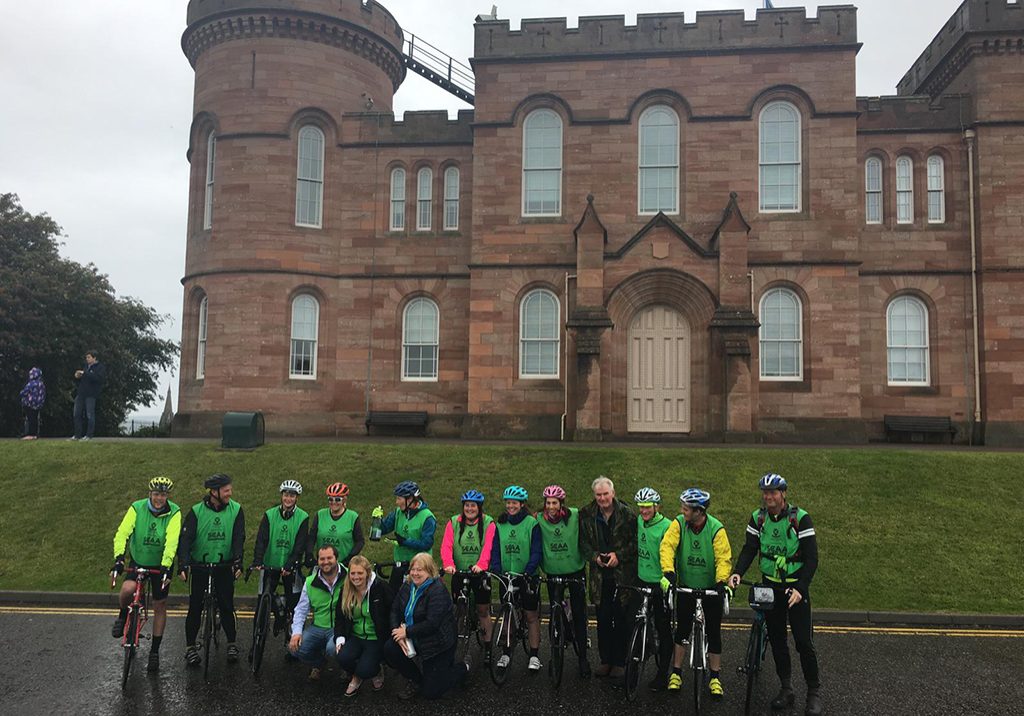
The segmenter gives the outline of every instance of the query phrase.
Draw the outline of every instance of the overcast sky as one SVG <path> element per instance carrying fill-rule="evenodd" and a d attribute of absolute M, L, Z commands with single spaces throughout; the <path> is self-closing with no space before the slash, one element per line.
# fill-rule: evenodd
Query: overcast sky
<path fill-rule="evenodd" d="M 0 192 L 15 192 L 28 212 L 49 214 L 66 232 L 64 255 L 81 262 L 94 262 L 120 294 L 137 297 L 169 317 L 163 335 L 179 341 L 189 169 L 185 157 L 192 114 L 193 72 L 180 48 L 187 0 L 0 0 L 0 66 L 4 72 L 0 103 Z M 857 93 L 862 96 L 895 94 L 896 83 L 959 5 L 961 0 L 860 0 L 858 13 L 859 41 Z M 498 1 L 498 16 L 517 29 L 522 18 L 568 15 L 572 27 L 579 15 L 626 14 L 627 24 L 635 23 L 636 12 L 685 12 L 689 21 L 698 10 L 744 9 L 749 20 L 763 0 L 595 0 L 555 3 L 548 0 Z M 384 0 L 402 27 L 465 61 L 472 53 L 474 17 L 489 13 L 493 0 Z M 451 114 L 467 106 L 411 72 L 395 98 L 395 112 L 447 108 Z M 161 392 L 170 384 L 176 398 L 178 377 L 162 377 Z M 806 3 L 808 14 L 815 15 L 818 6 L 838 3 Z M 775 0 L 775 7 L 800 6 L 797 2 Z"/>

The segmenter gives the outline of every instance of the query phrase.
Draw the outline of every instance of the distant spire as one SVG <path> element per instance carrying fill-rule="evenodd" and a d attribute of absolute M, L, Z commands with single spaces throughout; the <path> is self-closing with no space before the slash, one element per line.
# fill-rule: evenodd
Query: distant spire
<path fill-rule="evenodd" d="M 172 404 L 171 388 L 168 386 L 165 402 L 164 409 L 159 422 L 159 426 L 161 429 L 168 428 L 173 420 L 174 414 Z"/>

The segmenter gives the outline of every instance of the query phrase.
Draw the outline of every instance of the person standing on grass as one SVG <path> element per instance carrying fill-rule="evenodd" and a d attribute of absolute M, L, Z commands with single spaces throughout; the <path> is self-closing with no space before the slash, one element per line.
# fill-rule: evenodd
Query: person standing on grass
<path fill-rule="evenodd" d="M 310 519 L 306 552 L 306 566 L 311 568 L 317 564 L 317 553 L 320 547 L 326 544 L 332 544 L 338 551 L 339 563 L 346 568 L 351 558 L 361 553 L 365 544 L 358 513 L 346 507 L 350 489 L 345 483 L 335 482 L 326 488 L 328 507 L 318 510 Z"/>
<path fill-rule="evenodd" d="M 338 603 L 335 620 L 335 640 L 338 662 L 345 671 L 353 675 L 345 693 L 346 698 L 355 696 L 365 679 L 370 679 L 374 691 L 378 691 L 385 685 L 381 668 L 384 647 L 390 633 L 390 614 L 393 601 L 393 595 L 387 583 L 375 574 L 369 561 L 360 554 L 350 560 L 348 574 L 344 583 L 341 599 Z"/>
<path fill-rule="evenodd" d="M 85 355 L 85 366 L 75 372 L 74 376 L 79 382 L 75 400 L 73 416 L 74 422 L 74 434 L 71 440 L 91 440 L 94 435 L 96 419 L 96 404 L 106 378 L 106 367 L 98 361 L 98 354 L 96 350 L 90 350 Z M 83 428 L 83 417 L 86 421 Z"/>
<path fill-rule="evenodd" d="M 36 440 L 40 435 L 40 412 L 46 399 L 46 392 L 45 385 L 42 379 L 42 371 L 37 367 L 32 367 L 29 372 L 29 380 L 20 392 L 19 396 L 24 415 L 23 440 Z"/>
<path fill-rule="evenodd" d="M 746 539 L 729 582 L 733 588 L 739 585 L 742 576 L 757 557 L 762 577 L 774 590 L 774 607 L 765 613 L 769 639 L 781 687 L 771 704 L 774 709 L 783 709 L 792 705 L 796 699 L 791 684 L 791 663 L 786 631 L 787 617 L 792 631 L 808 690 L 805 707 L 805 716 L 817 716 L 822 713 L 818 659 L 812 638 L 811 601 L 809 587 L 818 566 L 818 550 L 814 526 L 808 513 L 787 502 L 787 482 L 782 476 L 769 472 L 758 482 L 762 493 L 762 507 L 753 511 L 746 529 Z"/>

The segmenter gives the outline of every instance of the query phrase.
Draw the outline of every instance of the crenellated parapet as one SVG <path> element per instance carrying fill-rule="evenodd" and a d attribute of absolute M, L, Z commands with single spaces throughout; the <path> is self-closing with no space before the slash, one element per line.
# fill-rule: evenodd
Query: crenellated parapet
<path fill-rule="evenodd" d="M 1017 0 L 964 0 L 932 41 L 897 85 L 898 95 L 924 94 L 936 97 L 955 79 L 975 55 L 1011 55 L 1019 59 L 1024 53 L 1024 4 Z"/>
<path fill-rule="evenodd" d="M 904 132 L 959 132 L 962 127 L 972 122 L 972 104 L 966 95 L 945 95 L 935 101 L 927 96 L 915 95 L 911 96 L 863 97 L 857 99 L 858 120 L 857 129 L 859 134 L 888 134 Z"/>
<path fill-rule="evenodd" d="M 343 49 L 371 62 L 384 71 L 397 89 L 405 77 L 405 67 L 402 60 L 403 32 L 394 17 L 381 5 L 373 0 L 190 0 L 187 13 L 188 26 L 182 37 L 182 49 L 194 68 L 198 58 L 206 49 L 225 42 L 257 38 L 280 38 L 317 42 Z"/>
<path fill-rule="evenodd" d="M 783 8 L 757 11 L 756 19 L 748 22 L 742 10 L 697 12 L 695 22 L 687 22 L 683 13 L 639 14 L 636 25 L 626 25 L 624 15 L 581 17 L 577 28 L 568 28 L 566 18 L 524 19 L 519 30 L 511 31 L 509 21 L 479 17 L 475 25 L 475 45 L 474 62 L 521 59 L 534 60 L 550 57 L 657 54 L 722 53 L 783 49 L 833 48 L 855 46 L 857 42 L 856 8 L 848 5 L 819 8 L 817 17 L 807 17 L 805 8 Z"/>

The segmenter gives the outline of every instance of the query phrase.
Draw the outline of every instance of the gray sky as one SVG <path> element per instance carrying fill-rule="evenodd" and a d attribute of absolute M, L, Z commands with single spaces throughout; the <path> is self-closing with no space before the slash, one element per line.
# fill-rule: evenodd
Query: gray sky
<path fill-rule="evenodd" d="M 179 46 L 184 26 L 187 0 L 0 0 L 0 67 L 4 68 L 0 109 L 0 192 L 15 192 L 28 212 L 50 214 L 66 231 L 64 254 L 78 261 L 95 263 L 121 295 L 135 296 L 170 318 L 163 330 L 165 336 L 179 341 L 188 181 L 187 146 L 192 110 L 192 71 Z M 961 0 L 861 0 L 858 5 L 859 41 L 857 93 L 862 96 L 894 94 L 896 83 L 959 5 Z M 403 28 L 464 61 L 472 54 L 474 16 L 490 12 L 492 0 L 383 0 Z M 762 0 L 594 0 L 557 3 L 539 0 L 498 0 L 498 17 L 510 19 L 514 30 L 522 18 L 568 15 L 570 27 L 582 15 L 626 14 L 627 23 L 635 23 L 636 12 L 683 12 L 692 17 L 697 10 L 744 9 L 751 20 Z M 466 105 L 411 72 L 396 96 L 395 111 L 447 108 L 452 115 Z M 177 400 L 177 377 L 163 376 L 161 392 L 170 384 Z M 809 16 L 820 6 L 839 2 L 806 3 Z M 799 6 L 798 2 L 775 0 L 776 7 Z"/>

